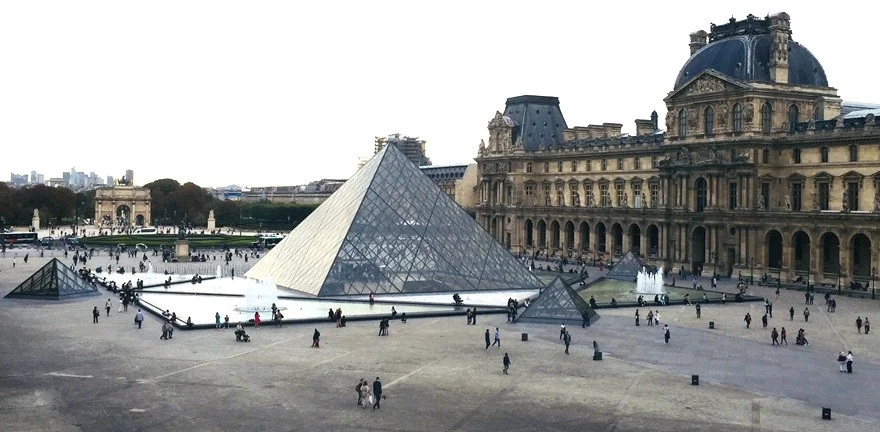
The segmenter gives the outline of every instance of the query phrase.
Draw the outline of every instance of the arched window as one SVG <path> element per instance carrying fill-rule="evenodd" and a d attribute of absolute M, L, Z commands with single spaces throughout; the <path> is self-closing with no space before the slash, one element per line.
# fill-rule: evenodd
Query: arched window
<path fill-rule="evenodd" d="M 770 133 L 772 126 L 772 106 L 769 102 L 765 102 L 762 106 L 762 113 L 761 111 L 762 119 L 762 131 L 765 133 Z"/>
<path fill-rule="evenodd" d="M 684 109 L 680 109 L 678 115 L 678 136 L 681 138 L 685 137 L 687 133 L 687 111 Z"/>
<path fill-rule="evenodd" d="M 714 112 L 713 107 L 709 106 L 704 109 L 704 133 L 707 135 L 712 135 L 714 126 Z"/>
<path fill-rule="evenodd" d="M 788 113 L 788 120 L 790 131 L 796 131 L 796 126 L 799 120 L 799 108 L 793 104 L 789 106 Z"/>
<path fill-rule="evenodd" d="M 742 108 L 741 104 L 737 103 L 732 106 L 732 128 L 734 133 L 741 132 L 742 130 Z"/>
<path fill-rule="evenodd" d="M 702 212 L 706 208 L 707 204 L 707 185 L 706 181 L 703 177 L 699 177 L 695 183 L 695 203 L 697 212 Z"/>

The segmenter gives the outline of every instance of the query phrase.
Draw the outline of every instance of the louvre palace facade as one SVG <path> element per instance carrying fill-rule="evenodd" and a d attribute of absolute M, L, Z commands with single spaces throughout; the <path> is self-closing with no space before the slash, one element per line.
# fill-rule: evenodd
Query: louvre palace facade
<path fill-rule="evenodd" d="M 476 220 L 511 252 L 610 260 L 629 250 L 636 253 L 647 263 L 668 268 L 702 269 L 707 274 L 780 277 L 783 282 L 804 280 L 831 285 L 868 282 L 880 258 L 880 124 L 880 105 L 844 103 L 834 87 L 830 87 L 820 62 L 803 46 L 791 39 L 790 16 L 783 12 L 763 18 L 749 16 L 690 34 L 690 54 L 665 100 L 668 116 L 637 120 L 635 135 L 622 134 L 619 122 L 569 128 L 554 97 L 524 96 L 508 98 L 504 112 L 497 112 L 488 124 L 489 140 L 480 144 L 478 156 L 479 180 Z"/>

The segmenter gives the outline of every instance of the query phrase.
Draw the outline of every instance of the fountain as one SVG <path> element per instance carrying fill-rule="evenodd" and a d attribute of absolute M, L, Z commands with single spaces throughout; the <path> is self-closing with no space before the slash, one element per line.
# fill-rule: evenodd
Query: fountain
<path fill-rule="evenodd" d="M 246 279 L 248 284 L 245 295 L 245 307 L 236 307 L 235 310 L 242 312 L 271 311 L 272 305 L 278 303 L 277 287 L 273 281 L 269 280 Z"/>
<path fill-rule="evenodd" d="M 221 267 L 222 266 L 218 265 L 216 270 L 215 277 L 218 279 L 222 278 L 222 272 Z"/>
<path fill-rule="evenodd" d="M 636 292 L 642 294 L 663 294 L 663 270 L 662 266 L 656 273 L 648 273 L 645 267 L 642 267 L 637 276 L 636 283 L 637 283 Z"/>
<path fill-rule="evenodd" d="M 154 269 L 150 261 L 147 261 L 147 269 L 146 273 L 150 274 L 154 273 Z"/>

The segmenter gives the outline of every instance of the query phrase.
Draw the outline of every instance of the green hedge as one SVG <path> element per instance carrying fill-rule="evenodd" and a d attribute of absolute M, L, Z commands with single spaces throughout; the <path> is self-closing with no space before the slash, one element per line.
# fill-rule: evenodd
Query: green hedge
<path fill-rule="evenodd" d="M 88 247 L 111 247 L 120 244 L 124 244 L 130 246 L 140 243 L 144 244 L 149 247 L 156 247 L 167 246 L 172 247 L 177 240 L 177 235 L 113 235 L 106 236 L 82 237 L 78 239 L 80 243 Z M 227 244 L 230 247 L 248 247 L 254 242 L 258 240 L 258 236 L 214 235 L 194 235 L 188 237 L 190 247 L 201 248 L 220 248 Z"/>

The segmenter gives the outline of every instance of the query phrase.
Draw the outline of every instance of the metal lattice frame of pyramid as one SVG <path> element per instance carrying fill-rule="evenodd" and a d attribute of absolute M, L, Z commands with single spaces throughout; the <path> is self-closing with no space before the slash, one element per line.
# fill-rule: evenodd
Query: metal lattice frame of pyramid
<path fill-rule="evenodd" d="M 82 278 L 73 270 L 61 263 L 57 258 L 54 258 L 34 273 L 9 293 L 6 298 L 44 299 L 51 300 L 59 300 L 74 297 L 100 294 L 98 290 L 87 281 Z"/>
<path fill-rule="evenodd" d="M 585 313 L 591 324 L 599 319 L 598 315 L 577 292 L 561 278 L 558 277 L 544 289 L 517 318 L 517 322 L 552 323 L 568 323 L 577 324 L 582 322 Z"/>
<path fill-rule="evenodd" d="M 271 280 L 279 286 L 318 296 L 379 293 L 412 293 L 543 288 L 544 284 L 493 238 L 470 216 L 393 145 L 388 145 L 378 153 L 324 203 L 248 271 L 246 276 L 258 279 Z"/>
<path fill-rule="evenodd" d="M 628 250 L 614 265 L 606 277 L 617 280 L 626 281 L 635 281 L 639 272 L 642 270 L 645 265 L 634 253 Z"/>

